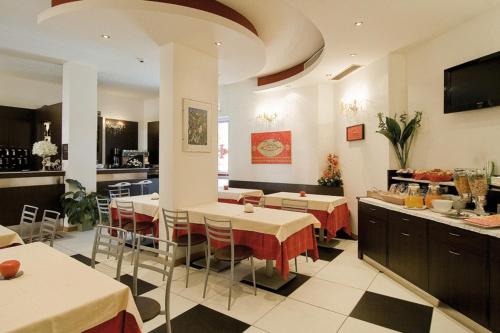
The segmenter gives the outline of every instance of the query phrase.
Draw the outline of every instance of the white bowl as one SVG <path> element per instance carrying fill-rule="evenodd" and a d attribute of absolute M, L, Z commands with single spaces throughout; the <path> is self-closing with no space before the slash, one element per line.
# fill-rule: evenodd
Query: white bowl
<path fill-rule="evenodd" d="M 453 205 L 453 201 L 451 200 L 447 200 L 437 199 L 432 201 L 432 205 L 435 211 L 442 212 L 446 212 L 450 211 Z"/>

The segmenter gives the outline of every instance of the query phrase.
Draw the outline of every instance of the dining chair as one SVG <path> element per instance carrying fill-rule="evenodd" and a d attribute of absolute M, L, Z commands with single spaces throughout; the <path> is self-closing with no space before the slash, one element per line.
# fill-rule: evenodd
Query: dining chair
<path fill-rule="evenodd" d="M 187 211 L 175 211 L 164 209 L 162 208 L 167 238 L 167 240 L 170 240 L 170 231 L 185 233 L 176 237 L 175 241 L 178 247 L 185 247 L 186 251 L 186 289 L 188 286 L 190 263 L 191 247 L 197 245 L 204 244 L 205 250 L 205 254 L 207 253 L 206 246 L 207 239 L 205 235 L 197 233 L 192 233 L 190 229 L 189 219 L 189 215 Z"/>
<path fill-rule="evenodd" d="M 144 188 L 148 189 L 147 193 L 148 192 L 149 194 L 149 184 L 150 186 L 153 182 L 149 180 L 143 180 L 136 183 L 131 184 L 140 187 L 140 191 L 141 195 L 144 195 Z"/>
<path fill-rule="evenodd" d="M 96 226 L 96 230 L 91 260 L 91 267 L 95 269 L 96 255 L 99 253 L 107 255 L 107 258 L 114 257 L 117 261 L 116 275 L 114 279 L 120 281 L 122 263 L 124 248 L 126 240 L 126 231 L 123 229 L 100 224 Z"/>
<path fill-rule="evenodd" d="M 308 208 L 309 204 L 307 200 L 282 199 L 281 208 L 282 210 L 306 213 L 308 212 Z M 295 271 L 298 272 L 298 270 L 297 257 L 294 258 L 295 267 Z M 306 262 L 308 262 L 308 254 L 307 249 L 305 252 Z"/>
<path fill-rule="evenodd" d="M 168 240 L 152 237 L 142 235 L 138 235 L 136 242 L 136 250 L 134 254 L 133 289 L 134 299 L 143 322 L 152 319 L 161 312 L 161 306 L 157 301 L 147 297 L 138 296 L 137 287 L 138 272 L 139 268 L 156 272 L 162 274 L 167 277 L 165 300 L 165 312 L 167 333 L 171 333 L 170 312 L 170 296 L 172 279 L 177 251 L 177 244 Z M 157 260 L 161 265 L 152 265 L 141 259 L 145 257 L 150 259 L 152 255 L 157 256 Z M 144 240 L 148 240 L 160 245 L 157 249 L 142 245 Z"/>
<path fill-rule="evenodd" d="M 99 222 L 100 225 L 105 225 L 112 226 L 112 219 L 110 207 L 110 199 L 106 198 L 101 198 L 97 197 L 96 200 L 98 210 Z"/>
<path fill-rule="evenodd" d="M 43 242 L 50 241 L 50 246 L 53 247 L 54 240 L 59 223 L 59 219 L 60 213 L 56 211 L 48 210 L 44 210 L 41 224 L 40 229 L 38 241 Z"/>
<path fill-rule="evenodd" d="M 118 188 L 116 189 L 110 189 L 109 191 L 109 195 L 110 199 L 112 199 L 122 197 L 130 197 L 130 188 Z"/>
<path fill-rule="evenodd" d="M 23 208 L 20 220 L 19 227 L 20 236 L 23 241 L 27 243 L 31 243 L 33 239 L 33 235 L 34 225 L 36 221 L 37 213 L 39 208 L 34 206 L 28 205 L 24 205 Z M 28 233 L 28 235 L 25 234 Z"/>
<path fill-rule="evenodd" d="M 244 195 L 243 198 L 243 203 L 244 205 L 248 203 L 252 204 L 255 207 L 264 207 L 265 203 L 264 196 L 260 196 Z"/>
<path fill-rule="evenodd" d="M 205 298 L 209 273 L 210 269 L 211 245 L 212 241 L 229 244 L 223 247 L 218 248 L 214 250 L 214 258 L 221 261 L 230 261 L 230 279 L 228 305 L 228 311 L 230 311 L 231 303 L 232 289 L 234 282 L 234 268 L 235 262 L 239 262 L 246 259 L 250 259 L 253 282 L 254 290 L 254 295 L 256 295 L 256 289 L 255 270 L 253 256 L 253 251 L 250 247 L 243 245 L 238 245 L 234 244 L 233 230 L 231 220 L 215 220 L 204 217 L 207 239 L 207 266 L 205 272 L 205 281 L 203 294 L 203 298 Z"/>
<path fill-rule="evenodd" d="M 152 235 L 153 234 L 155 225 L 153 221 L 137 222 L 136 217 L 134 206 L 134 203 L 130 201 L 117 200 L 116 203 L 118 215 L 118 219 L 119 223 L 117 227 L 122 228 L 132 235 L 132 242 L 131 244 L 133 253 L 137 236 L 139 234 L 145 235 L 150 229 Z"/>

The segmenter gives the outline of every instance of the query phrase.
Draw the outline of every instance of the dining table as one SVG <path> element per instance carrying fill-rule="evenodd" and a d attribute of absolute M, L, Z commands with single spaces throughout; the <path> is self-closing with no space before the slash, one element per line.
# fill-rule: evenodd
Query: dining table
<path fill-rule="evenodd" d="M 307 213 L 295 212 L 258 207 L 254 207 L 253 212 L 245 212 L 244 206 L 217 202 L 183 208 L 189 213 L 191 232 L 205 234 L 204 217 L 219 220 L 230 220 L 232 224 L 234 243 L 251 247 L 255 258 L 266 260 L 266 267 L 256 270 L 256 281 L 258 285 L 276 290 L 297 276 L 290 272 L 289 260 L 307 251 L 309 256 L 316 261 L 319 257 L 317 243 L 313 230 L 320 227 L 320 223 L 314 215 Z M 216 247 L 227 246 L 227 243 L 213 241 L 212 245 Z M 250 275 L 243 279 L 252 281 Z M 174 238 L 182 234 L 174 234 Z"/>
<path fill-rule="evenodd" d="M 143 324 L 130 289 L 125 285 L 40 242 L 8 248 L 0 251 L 0 262 L 13 259 L 20 261 L 21 265 L 18 277 L 7 280 L 0 278 L 0 328 L 1 332 L 18 333 L 33 333 L 37 332 L 68 333 L 86 332 L 91 333 L 119 332 L 130 333 L 140 333 Z"/>
<path fill-rule="evenodd" d="M 279 192 L 271 194 L 265 195 L 265 207 L 279 209 L 281 209 L 283 200 L 291 200 L 306 201 L 308 205 L 307 211 L 314 216 L 320 221 L 321 225 L 319 233 L 320 245 L 325 244 L 337 235 L 337 232 L 342 229 L 349 235 L 352 233 L 350 223 L 348 206 L 347 205 L 347 198 L 342 196 L 337 196 L 313 194 L 304 194 L 289 192 Z"/>
<path fill-rule="evenodd" d="M 1 225 L 0 226 L 0 249 L 9 247 L 15 245 L 19 245 L 24 244 L 24 243 L 20 236 L 14 231 L 8 228 Z"/>
<path fill-rule="evenodd" d="M 159 237 L 159 223 L 160 217 L 159 200 L 158 195 L 152 194 L 143 195 L 122 197 L 115 198 L 111 200 L 110 204 L 112 220 L 114 226 L 118 226 L 118 212 L 116 203 L 117 201 L 126 202 L 132 202 L 133 204 L 136 221 L 137 223 L 146 222 L 155 222 L 154 233 L 155 237 Z"/>
<path fill-rule="evenodd" d="M 245 196 L 251 196 L 249 197 L 259 198 L 263 196 L 264 194 L 262 190 L 256 189 L 234 188 L 230 187 L 226 188 L 222 187 L 218 187 L 218 201 L 224 203 L 243 204 L 243 200 Z"/>

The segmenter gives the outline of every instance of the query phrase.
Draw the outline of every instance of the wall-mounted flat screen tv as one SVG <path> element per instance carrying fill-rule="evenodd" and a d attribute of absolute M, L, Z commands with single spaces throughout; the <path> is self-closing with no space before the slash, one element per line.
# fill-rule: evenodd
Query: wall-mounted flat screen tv
<path fill-rule="evenodd" d="M 470 61 L 448 69 L 444 70 L 444 113 L 451 113 L 478 109 L 487 108 L 500 105 L 500 51 L 496 53 Z"/>

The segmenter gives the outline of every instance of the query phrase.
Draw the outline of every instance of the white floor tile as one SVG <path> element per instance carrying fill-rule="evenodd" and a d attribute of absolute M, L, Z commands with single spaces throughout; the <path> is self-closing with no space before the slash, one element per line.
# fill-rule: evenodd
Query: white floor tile
<path fill-rule="evenodd" d="M 379 273 L 373 281 L 368 289 L 368 291 L 392 297 L 397 298 L 416 303 L 422 304 L 428 306 L 432 306 L 431 304 L 415 294 L 408 289 L 404 287 L 383 273 Z"/>
<path fill-rule="evenodd" d="M 201 304 L 220 312 L 249 324 L 252 324 L 285 299 L 285 297 L 269 292 L 257 289 L 257 295 L 254 295 L 254 291 L 253 287 L 238 283 L 234 285 L 232 292 L 231 307 L 230 311 L 227 310 L 229 290 L 228 288 L 203 302 Z"/>
<path fill-rule="evenodd" d="M 345 316 L 320 308 L 291 299 L 287 299 L 274 308 L 254 324 L 257 327 L 273 333 L 304 332 L 311 333 L 336 332 L 345 320 Z"/>
<path fill-rule="evenodd" d="M 363 321 L 350 317 L 344 322 L 338 333 L 394 333 L 398 331 L 396 331 L 380 326 Z"/>
<path fill-rule="evenodd" d="M 289 296 L 290 298 L 333 311 L 345 315 L 349 315 L 361 298 L 364 293 L 362 290 L 312 277 L 298 289 Z"/>
<path fill-rule="evenodd" d="M 253 326 L 250 327 L 242 333 L 267 333 L 267 332 Z"/>
<path fill-rule="evenodd" d="M 329 264 L 329 262 L 324 260 L 317 260 L 314 262 L 310 257 L 306 262 L 306 257 L 304 256 L 300 256 L 297 258 L 298 266 L 298 273 L 305 275 L 312 276 L 313 276 Z M 295 268 L 294 259 L 289 262 L 290 267 L 293 272 L 295 272 Z"/>
<path fill-rule="evenodd" d="M 330 281 L 365 290 L 368 288 L 378 273 L 378 270 L 367 264 L 357 259 L 350 259 L 343 253 L 316 274 L 316 277 Z"/>
<path fill-rule="evenodd" d="M 452 332 L 455 333 L 472 333 L 472 331 L 448 316 L 438 309 L 434 308 L 433 315 L 431 324 L 430 333 Z"/>
<path fill-rule="evenodd" d="M 206 297 L 207 298 L 203 299 L 203 295 L 204 281 L 205 274 L 203 270 L 196 272 L 191 272 L 189 280 L 189 286 L 187 289 L 185 286 L 185 280 L 183 279 L 172 281 L 172 292 L 193 301 L 193 302 L 200 303 L 207 299 L 214 296 L 218 293 L 222 293 L 227 289 L 227 285 L 226 280 L 221 278 L 215 274 L 210 274 L 208 281 Z"/>

